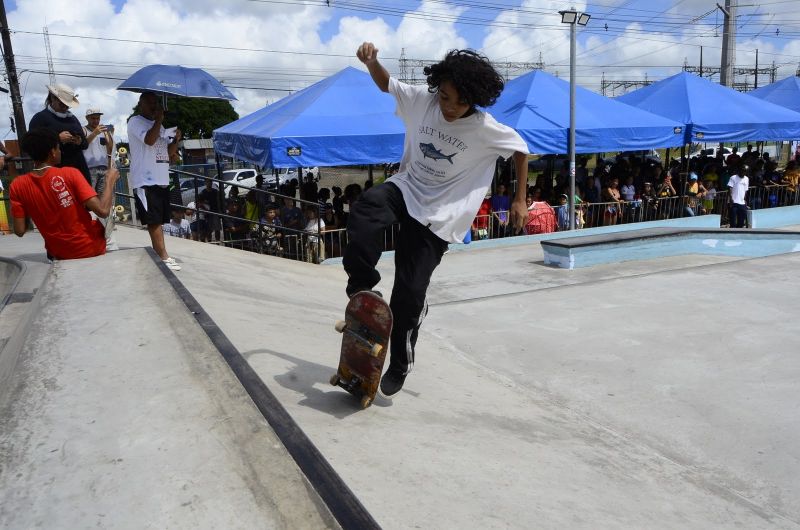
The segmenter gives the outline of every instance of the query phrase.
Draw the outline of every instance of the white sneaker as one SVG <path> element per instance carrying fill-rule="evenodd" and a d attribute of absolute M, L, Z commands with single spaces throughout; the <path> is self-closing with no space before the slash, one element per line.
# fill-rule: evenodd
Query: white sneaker
<path fill-rule="evenodd" d="M 175 271 L 179 271 L 181 270 L 181 266 L 176 262 L 174 258 L 170 257 L 162 261 L 170 270 Z"/>

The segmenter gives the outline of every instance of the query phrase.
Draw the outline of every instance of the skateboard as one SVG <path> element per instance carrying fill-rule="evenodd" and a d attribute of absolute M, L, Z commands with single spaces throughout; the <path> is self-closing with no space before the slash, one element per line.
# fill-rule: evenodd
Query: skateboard
<path fill-rule="evenodd" d="M 336 322 L 335 329 L 343 335 L 338 370 L 329 380 L 332 385 L 341 387 L 360 399 L 361 407 L 365 409 L 371 405 L 378 390 L 393 322 L 392 313 L 386 301 L 375 292 L 363 291 L 355 294 L 350 300 L 345 311 L 345 320 Z"/>

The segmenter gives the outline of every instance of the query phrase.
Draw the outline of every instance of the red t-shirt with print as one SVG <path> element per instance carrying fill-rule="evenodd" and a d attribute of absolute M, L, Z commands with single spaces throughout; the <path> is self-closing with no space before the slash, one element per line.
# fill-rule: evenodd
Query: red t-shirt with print
<path fill-rule="evenodd" d="M 15 178 L 11 183 L 9 191 L 12 216 L 16 218 L 31 217 L 44 238 L 45 247 L 49 254 L 58 259 L 72 259 L 90 257 L 104 254 L 106 246 L 103 225 L 92 219 L 84 204 L 89 199 L 97 195 L 95 191 L 77 169 L 70 167 L 59 168 L 50 167 L 41 176 L 30 173 Z"/>

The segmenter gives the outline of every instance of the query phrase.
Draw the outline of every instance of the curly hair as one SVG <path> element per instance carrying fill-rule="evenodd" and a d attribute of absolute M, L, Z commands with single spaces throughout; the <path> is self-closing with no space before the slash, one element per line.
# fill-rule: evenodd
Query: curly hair
<path fill-rule="evenodd" d="M 21 141 L 21 149 L 26 153 L 36 162 L 42 162 L 46 160 L 53 149 L 60 145 L 59 136 L 55 131 L 44 127 L 39 127 L 28 131 Z"/>
<path fill-rule="evenodd" d="M 472 106 L 489 107 L 495 103 L 504 86 L 504 81 L 500 74 L 494 69 L 487 58 L 472 50 L 450 50 L 441 62 L 425 67 L 423 71 L 427 78 L 428 90 L 432 93 L 437 91 L 443 81 L 449 81 L 457 91 L 462 101 Z"/>

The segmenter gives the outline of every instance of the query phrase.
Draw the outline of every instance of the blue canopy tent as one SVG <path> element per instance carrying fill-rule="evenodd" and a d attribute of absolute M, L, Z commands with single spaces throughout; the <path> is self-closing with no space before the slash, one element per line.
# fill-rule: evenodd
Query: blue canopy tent
<path fill-rule="evenodd" d="M 576 153 L 641 150 L 657 147 L 673 147 L 681 145 L 683 140 L 682 123 L 646 112 L 613 100 L 580 87 L 576 87 Z M 568 152 L 569 110 L 569 83 L 542 71 L 532 71 L 508 82 L 497 102 L 487 110 L 499 121 L 517 130 L 527 143 L 532 152 L 538 154 L 559 154 Z"/>
<path fill-rule="evenodd" d="M 755 90 L 748 94 L 758 98 L 790 109 L 796 112 L 800 112 L 800 77 L 792 76 Z"/>
<path fill-rule="evenodd" d="M 392 95 L 379 91 L 368 73 L 348 66 L 339 72 L 262 109 L 215 130 L 213 136 L 214 148 L 218 153 L 265 167 L 278 168 L 367 164 L 401 160 L 404 138 L 404 124 L 395 114 L 395 101 Z"/>
<path fill-rule="evenodd" d="M 685 124 L 685 142 L 719 142 L 785 140 L 800 137 L 800 114 L 785 108 L 723 86 L 689 73 L 683 72 L 615 99 L 622 102 Z"/>

